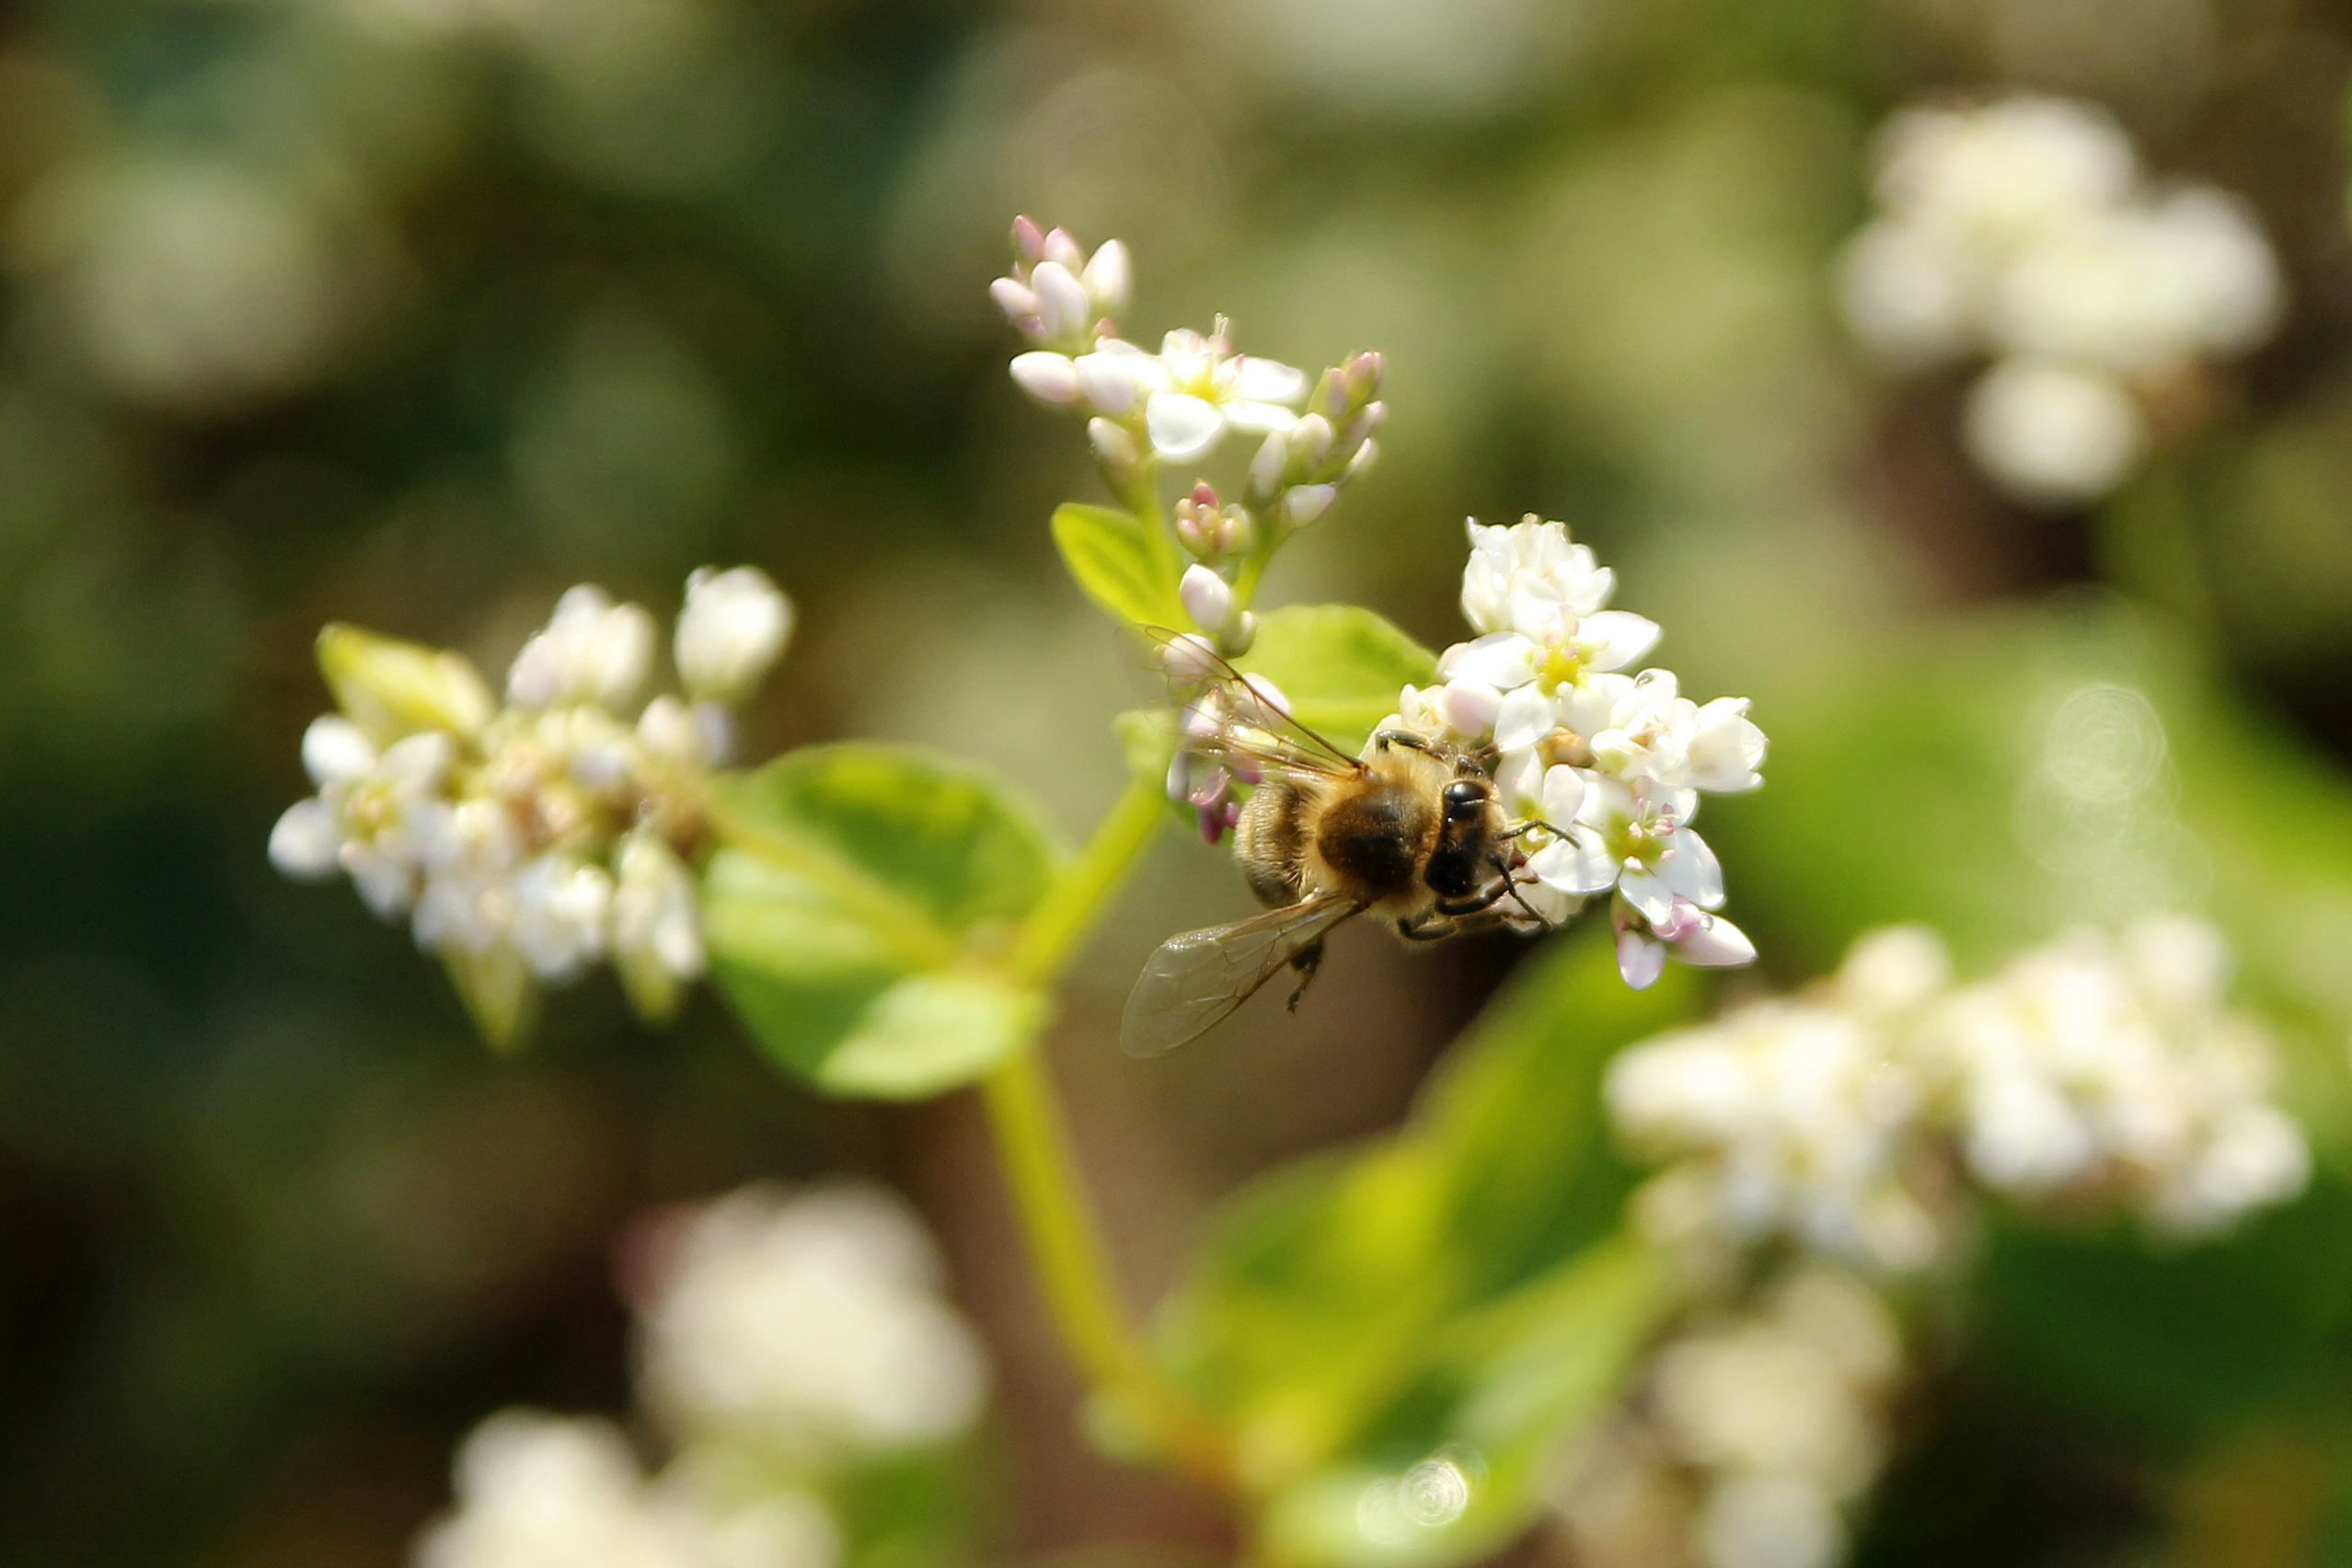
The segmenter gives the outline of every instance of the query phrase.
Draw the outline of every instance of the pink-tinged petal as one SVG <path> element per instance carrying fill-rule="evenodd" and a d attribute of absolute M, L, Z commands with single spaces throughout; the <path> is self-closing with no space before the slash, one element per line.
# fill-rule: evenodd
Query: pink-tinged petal
<path fill-rule="evenodd" d="M 1638 867 L 1629 866 L 1621 870 L 1618 882 L 1619 894 L 1652 926 L 1668 926 L 1673 920 L 1676 895 L 1672 887 L 1662 878 Z"/>
<path fill-rule="evenodd" d="M 1079 355 L 1073 361 L 1078 389 L 1098 412 L 1115 420 L 1125 417 L 1135 407 L 1144 391 L 1134 374 L 1134 356 L 1099 352 Z"/>
<path fill-rule="evenodd" d="M 1009 364 L 1013 380 L 1032 398 L 1049 407 L 1066 408 L 1077 404 L 1081 395 L 1079 379 L 1070 357 L 1055 352 L 1034 351 L 1015 356 Z"/>
<path fill-rule="evenodd" d="M 1249 401 L 1271 403 L 1296 403 L 1306 396 L 1309 381 L 1304 372 L 1285 363 L 1253 356 L 1242 356 L 1236 361 L 1230 389 L 1233 398 Z"/>
<path fill-rule="evenodd" d="M 1439 704 L 1449 728 L 1458 734 L 1472 738 L 1485 736 L 1493 726 L 1505 698 L 1491 686 L 1475 681 L 1459 679 L 1448 682 L 1440 694 Z"/>
<path fill-rule="evenodd" d="M 1755 962 L 1758 952 L 1752 941 L 1736 925 L 1718 916 L 1707 915 L 1697 928 L 1688 931 L 1675 942 L 1676 954 L 1684 963 L 1701 967 L 1737 967 Z"/>
<path fill-rule="evenodd" d="M 1504 631 L 1482 637 L 1470 643 L 1453 645 L 1441 659 L 1440 669 L 1447 677 L 1475 680 L 1502 691 L 1511 691 L 1533 680 L 1538 650 L 1533 643 L 1515 631 Z"/>
<path fill-rule="evenodd" d="M 1679 895 L 1704 909 L 1715 909 L 1724 902 L 1724 893 L 1720 860 L 1695 831 L 1678 830 L 1667 837 L 1666 847 L 1671 853 L 1659 869 L 1662 879 Z"/>
<path fill-rule="evenodd" d="M 1007 277 L 995 280 L 990 285 L 990 294 L 1010 321 L 1016 324 L 1035 318 L 1039 312 L 1039 302 L 1035 294 L 1014 279 Z"/>
<path fill-rule="evenodd" d="M 1555 701 L 1530 680 L 1502 696 L 1493 724 L 1495 744 L 1502 751 L 1512 752 L 1531 747 L 1557 725 L 1557 707 Z"/>
<path fill-rule="evenodd" d="M 1205 455 L 1213 448 L 1223 432 L 1224 420 L 1216 407 L 1198 398 L 1183 393 L 1154 392 L 1146 404 L 1146 423 L 1153 446 L 1160 455 L 1174 461 L 1187 461 Z"/>
<path fill-rule="evenodd" d="M 1282 502 L 1283 515 L 1291 525 L 1303 527 L 1316 522 L 1326 513 L 1336 499 L 1338 487 L 1329 484 L 1295 486 L 1285 492 Z"/>
<path fill-rule="evenodd" d="M 1528 871 L 1548 886 L 1580 896 L 1602 893 L 1617 883 L 1622 868 L 1597 838 L 1588 833 L 1572 830 L 1567 836 L 1556 840 L 1529 857 Z"/>
<path fill-rule="evenodd" d="M 1250 674 L 1243 676 L 1241 683 L 1261 706 L 1274 718 L 1286 720 L 1292 712 L 1290 700 L 1276 684 L 1262 674 Z"/>
<path fill-rule="evenodd" d="M 1588 661 L 1598 671 L 1617 671 L 1646 655 L 1657 644 L 1662 628 L 1645 617 L 1623 611 L 1600 611 L 1583 617 L 1578 626 L 1578 639 L 1596 647 Z"/>
<path fill-rule="evenodd" d="M 1208 640 L 1196 634 L 1188 633 L 1175 638 L 1162 646 L 1159 656 L 1171 681 L 1188 685 L 1206 680 L 1219 666 L 1215 649 Z M 1187 709 L 1188 727 L 1196 721 L 1205 733 L 1214 734 L 1216 723 L 1195 707 Z"/>
<path fill-rule="evenodd" d="M 1645 990 L 1656 983 L 1663 973 L 1666 955 L 1666 946 L 1630 928 L 1618 932 L 1617 953 L 1621 978 L 1631 989 Z"/>
<path fill-rule="evenodd" d="M 1064 265 L 1048 259 L 1032 271 L 1030 285 L 1038 299 L 1041 338 L 1049 342 L 1079 337 L 1089 325 L 1091 313 L 1088 293 L 1076 276 Z"/>

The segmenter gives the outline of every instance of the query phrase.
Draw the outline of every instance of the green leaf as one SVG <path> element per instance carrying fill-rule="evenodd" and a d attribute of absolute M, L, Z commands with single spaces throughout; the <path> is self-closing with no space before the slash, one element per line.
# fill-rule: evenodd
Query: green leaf
<path fill-rule="evenodd" d="M 1436 674 L 1435 655 L 1378 614 L 1354 605 L 1292 605 L 1267 612 L 1261 617 L 1256 639 L 1240 667 L 1273 680 L 1290 702 L 1293 718 L 1351 752 L 1360 749 L 1381 720 L 1395 711 L 1401 686 L 1432 685 Z"/>
<path fill-rule="evenodd" d="M 1598 1106 L 1600 1078 L 1614 1050 L 1687 1017 L 1697 984 L 1679 969 L 1650 993 L 1628 992 L 1617 975 L 1609 935 L 1603 928 L 1555 945 L 1530 962 L 1456 1048 L 1401 1134 L 1366 1150 L 1303 1162 L 1245 1192 L 1215 1235 L 1197 1273 L 1170 1303 L 1161 1343 L 1172 1373 L 1237 1430 L 1243 1466 L 1300 1562 L 1462 1562 L 1522 1526 L 1541 1505 L 1539 1463 L 1587 1419 L 1664 1306 L 1646 1261 L 1613 1238 L 1633 1175 L 1608 1149 Z M 1373 1484 L 1452 1446 L 1476 1455 L 1486 1477 L 1458 1527 L 1412 1536 L 1411 1552 L 1366 1555 L 1363 1532 L 1322 1533 Z M 1560 1316 L 1585 1290 L 1594 1305 Z"/>
<path fill-rule="evenodd" d="M 1014 928 L 1043 894 L 1061 855 L 1027 801 L 976 769 L 913 749 L 850 744 L 796 751 L 757 771 L 720 781 L 714 816 L 721 842 L 704 874 L 701 904 L 715 979 L 773 1056 L 830 1094 L 899 1099 L 927 1096 L 969 1082 L 1032 1037 L 1045 1015 L 1045 997 L 1006 974 L 998 962 Z"/>
<path fill-rule="evenodd" d="M 1052 535 L 1072 576 L 1090 597 L 1116 618 L 1132 625 L 1182 629 L 1191 625 L 1176 595 L 1175 583 L 1154 552 L 1145 524 L 1125 511 L 1072 503 L 1057 508 L 1051 520 Z"/>

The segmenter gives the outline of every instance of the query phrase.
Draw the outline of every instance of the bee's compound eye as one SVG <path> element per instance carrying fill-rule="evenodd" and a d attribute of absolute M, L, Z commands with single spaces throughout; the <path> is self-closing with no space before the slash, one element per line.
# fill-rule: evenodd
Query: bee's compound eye
<path fill-rule="evenodd" d="M 1483 785 L 1467 780 L 1458 780 L 1447 786 L 1444 790 L 1445 814 L 1448 820 L 1459 821 L 1472 817 L 1482 812 L 1488 798 L 1488 790 Z"/>

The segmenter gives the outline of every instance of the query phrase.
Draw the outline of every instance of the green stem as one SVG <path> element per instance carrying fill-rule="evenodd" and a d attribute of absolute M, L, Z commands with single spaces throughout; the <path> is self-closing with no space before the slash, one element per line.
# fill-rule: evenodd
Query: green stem
<path fill-rule="evenodd" d="M 1221 1490 L 1230 1485 L 1229 1443 L 1224 1434 L 1154 1367 L 1118 1299 L 1101 1238 L 1081 1193 L 1082 1186 L 1043 1055 L 1034 1045 L 1012 1055 L 983 1080 L 983 1092 L 1006 1177 L 1043 1297 L 1068 1354 L 1089 1379 L 1146 1429 L 1159 1454 L 1184 1473 Z M 1026 924 L 1009 960 L 1015 974 L 1038 985 L 1049 983 L 1070 959 L 1158 827 L 1165 810 L 1160 790 L 1147 779 L 1135 780 L 1085 847 L 1051 887 Z"/>

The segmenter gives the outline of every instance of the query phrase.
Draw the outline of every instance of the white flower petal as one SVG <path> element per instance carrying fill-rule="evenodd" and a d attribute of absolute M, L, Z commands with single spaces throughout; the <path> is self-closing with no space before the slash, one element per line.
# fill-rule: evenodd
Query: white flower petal
<path fill-rule="evenodd" d="M 1710 915 L 1675 943 L 1676 955 L 1687 963 L 1702 967 L 1737 967 L 1753 962 L 1758 954 L 1753 943 L 1740 928 L 1722 917 Z"/>
<path fill-rule="evenodd" d="M 1666 947 L 1636 929 L 1629 928 L 1617 933 L 1618 962 L 1622 980 L 1631 990 L 1647 990 L 1663 974 L 1666 954 Z"/>
<path fill-rule="evenodd" d="M 1296 411 L 1277 404 L 1246 400 L 1225 401 L 1221 406 L 1224 418 L 1233 428 L 1250 432 L 1287 432 L 1299 421 Z"/>
<path fill-rule="evenodd" d="M 1016 355 L 1009 363 L 1009 373 L 1018 385 L 1033 399 L 1049 407 L 1067 408 L 1077 404 L 1082 392 L 1077 369 L 1069 355 L 1044 351 L 1033 351 Z"/>
<path fill-rule="evenodd" d="M 1493 722 L 1495 744 L 1506 753 L 1530 747 L 1555 728 L 1558 721 L 1557 703 L 1530 680 L 1504 695 Z"/>
<path fill-rule="evenodd" d="M 1065 267 L 1055 261 L 1041 262 L 1032 272 L 1030 286 L 1039 302 L 1040 337 L 1044 341 L 1058 341 L 1080 336 L 1090 323 L 1090 305 L 1085 286 Z"/>
<path fill-rule="evenodd" d="M 1510 691 L 1533 680 L 1539 651 L 1534 643 L 1513 630 L 1485 635 L 1471 642 L 1451 646 L 1440 660 L 1440 671 L 1447 677 L 1475 680 L 1502 691 Z"/>
<path fill-rule="evenodd" d="M 1236 363 L 1229 394 L 1236 399 L 1275 404 L 1296 403 L 1306 397 L 1309 378 L 1300 369 L 1257 356 L 1240 356 Z"/>
<path fill-rule="evenodd" d="M 353 723 L 336 713 L 318 717 L 306 730 L 300 749 L 305 768 L 315 784 L 352 783 L 366 776 L 376 766 L 377 751 Z"/>
<path fill-rule="evenodd" d="M 1563 765 L 1556 765 L 1547 769 L 1543 777 L 1540 801 L 1543 819 L 1555 826 L 1563 828 L 1574 822 L 1587 791 L 1584 777 L 1578 769 Z"/>
<path fill-rule="evenodd" d="M 271 861 L 283 875 L 299 880 L 317 881 L 331 877 L 339 868 L 343 832 L 336 813 L 322 799 L 312 797 L 297 801 L 282 814 L 270 835 L 268 851 Z"/>
<path fill-rule="evenodd" d="M 1624 611 L 1600 611 L 1583 617 L 1578 625 L 1577 639 L 1593 649 L 1586 662 L 1597 671 L 1618 671 L 1645 656 L 1660 639 L 1661 628 L 1645 617 Z"/>
<path fill-rule="evenodd" d="M 1555 840 L 1530 857 L 1528 869 L 1540 882 L 1570 894 L 1586 895 L 1601 893 L 1617 884 L 1622 869 L 1597 837 L 1588 833 L 1572 829 L 1568 836 Z"/>
<path fill-rule="evenodd" d="M 1132 410 L 1146 389 L 1135 373 L 1138 356 L 1099 352 L 1078 356 L 1072 363 L 1078 391 L 1098 413 L 1114 419 L 1123 419 Z"/>
<path fill-rule="evenodd" d="M 1494 726 L 1505 698 L 1493 687 L 1472 680 L 1458 679 L 1448 682 L 1440 694 L 1440 707 L 1451 730 L 1461 736 L 1476 739 L 1484 737 Z"/>
<path fill-rule="evenodd" d="M 1224 419 L 1215 405 L 1186 393 L 1153 392 L 1146 404 L 1146 423 L 1153 446 L 1162 456 L 1177 461 L 1186 461 L 1204 455 L 1216 445 L 1224 430 Z"/>
<path fill-rule="evenodd" d="M 1667 836 L 1666 847 L 1671 855 L 1660 868 L 1660 877 L 1674 892 L 1705 910 L 1721 905 L 1724 895 L 1720 863 L 1710 847 L 1693 831 L 1679 829 Z"/>

